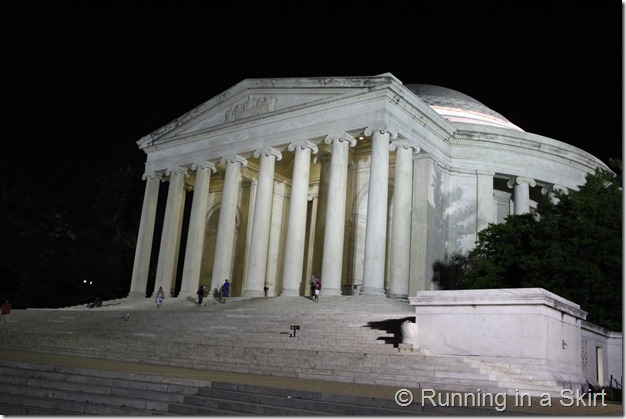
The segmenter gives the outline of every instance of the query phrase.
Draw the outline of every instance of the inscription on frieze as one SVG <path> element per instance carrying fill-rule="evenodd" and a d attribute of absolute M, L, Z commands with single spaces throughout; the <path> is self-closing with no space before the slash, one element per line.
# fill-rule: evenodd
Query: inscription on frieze
<path fill-rule="evenodd" d="M 263 114 L 274 111 L 276 106 L 276 98 L 272 96 L 256 97 L 253 95 L 249 95 L 246 101 L 232 106 L 226 113 L 226 123 L 231 122 Z"/>

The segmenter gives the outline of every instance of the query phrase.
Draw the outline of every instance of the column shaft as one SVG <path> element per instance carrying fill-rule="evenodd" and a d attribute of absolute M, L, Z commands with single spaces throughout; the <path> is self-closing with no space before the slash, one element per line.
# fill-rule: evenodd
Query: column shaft
<path fill-rule="evenodd" d="M 252 229 L 251 245 L 248 263 L 246 287 L 243 296 L 264 296 L 265 277 L 267 269 L 267 261 L 273 193 L 275 160 L 281 158 L 280 152 L 267 147 L 267 149 L 255 152 L 255 157 L 260 157 L 259 176 L 257 194 L 255 198 L 254 217 Z"/>
<path fill-rule="evenodd" d="M 288 146 L 290 151 L 295 150 L 295 156 L 293 170 L 290 202 L 285 250 L 285 256 L 282 295 L 299 295 L 299 289 L 302 278 L 306 231 L 307 202 L 309 184 L 310 164 L 311 151 L 317 152 L 317 147 L 313 144 L 307 142 Z"/>
<path fill-rule="evenodd" d="M 341 288 L 345 223 L 345 217 L 347 182 L 348 151 L 350 145 L 356 145 L 356 140 L 352 137 L 345 134 L 340 136 L 330 136 L 325 139 L 326 143 L 332 143 L 332 151 L 330 169 L 330 179 L 326 212 L 325 228 L 321 278 L 322 284 L 322 293 L 326 296 L 332 296 L 341 295 Z"/>
<path fill-rule="evenodd" d="M 205 163 L 192 165 L 192 170 L 196 170 L 196 178 L 189 224 L 181 288 L 179 295 L 183 297 L 196 297 L 196 293 L 200 283 L 200 273 L 204 242 L 209 189 L 211 172 L 215 172 L 215 165 L 208 162 L 203 162 Z"/>
<path fill-rule="evenodd" d="M 166 207 L 164 218 L 164 222 L 156 274 L 155 291 L 160 287 L 167 293 L 171 295 L 174 291 L 177 255 L 179 250 L 178 246 L 180 237 L 179 236 L 182 219 L 182 212 L 184 200 L 184 178 L 188 175 L 186 169 L 180 168 L 166 172 L 170 177 Z"/>
<path fill-rule="evenodd" d="M 155 173 L 143 176 L 147 179 L 143 203 L 134 261 L 129 297 L 145 297 L 147 285 L 154 232 L 159 190 L 159 185 L 161 180 L 161 176 Z"/>
<path fill-rule="evenodd" d="M 396 148 L 396 162 L 393 201 L 393 212 L 391 232 L 390 275 L 388 297 L 408 297 L 409 286 L 411 225 L 412 185 L 412 157 L 414 148 L 402 145 Z"/>
<path fill-rule="evenodd" d="M 233 283 L 231 276 L 232 268 L 232 260 L 236 220 L 237 203 L 241 173 L 241 167 L 247 164 L 246 160 L 238 156 L 230 156 L 222 158 L 222 162 L 227 165 L 220 208 L 216 241 L 216 248 L 211 283 L 210 294 L 216 289 L 219 289 L 226 279 Z"/>
<path fill-rule="evenodd" d="M 250 187 L 247 217 L 246 239 L 244 259 L 244 269 L 242 281 L 241 286 L 243 291 L 245 290 L 248 276 L 248 264 L 250 251 L 252 240 L 252 226 L 254 222 L 254 211 L 256 194 L 258 183 L 256 179 L 253 179 L 250 183 Z"/>
<path fill-rule="evenodd" d="M 388 194 L 389 133 L 377 129 L 372 132 L 372 147 L 369 186 L 364 257 L 364 273 L 362 295 L 384 295 L 385 262 Z"/>
<path fill-rule="evenodd" d="M 528 213 L 530 211 L 529 188 L 531 186 L 535 186 L 536 182 L 532 179 L 523 177 L 515 177 L 508 181 L 508 186 L 513 188 L 514 210 L 514 214 L 517 215 Z"/>

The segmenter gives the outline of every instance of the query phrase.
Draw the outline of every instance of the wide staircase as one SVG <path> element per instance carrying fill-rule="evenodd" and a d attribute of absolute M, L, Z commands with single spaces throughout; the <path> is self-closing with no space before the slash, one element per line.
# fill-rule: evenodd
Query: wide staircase
<path fill-rule="evenodd" d="M 408 415 L 491 415 L 495 412 L 510 413 L 502 409 L 496 410 L 491 406 L 481 406 L 469 408 L 465 406 L 432 406 L 428 404 L 413 403 L 409 406 L 400 406 L 390 397 L 351 394 L 328 391 L 313 391 L 304 389 L 179 378 L 162 375 L 115 372 L 93 369 L 0 360 L 0 415 L 102 415 L 106 416 L 183 415 L 219 416 L 234 415 L 295 415 L 300 416 L 327 415 L 385 416 Z M 540 414 L 535 411 L 526 411 L 522 414 Z"/>
<path fill-rule="evenodd" d="M 201 370 L 337 382 L 383 385 L 398 388 L 510 394 L 521 392 L 535 396 L 545 392 L 558 396 L 561 389 L 554 383 L 535 380 L 513 365 L 490 363 L 463 357 L 441 356 L 424 351 L 399 351 L 401 323 L 407 320 L 414 321 L 415 315 L 408 302 L 373 296 L 324 297 L 319 304 L 302 297 L 234 299 L 223 305 L 209 298 L 201 308 L 190 300 L 166 299 L 162 308 L 156 309 L 151 299 L 126 299 L 105 302 L 101 308 L 89 309 L 84 306 L 53 309 L 13 310 L 9 333 L 0 339 L 0 348 L 4 349 Z M 203 409 L 235 410 L 192 398 L 191 389 L 214 388 L 210 382 L 169 381 L 165 376 L 150 380 L 138 376 L 137 382 L 165 386 L 165 395 L 153 400 L 144 397 L 139 389 L 126 389 L 120 382 L 110 388 L 105 396 L 89 393 L 88 398 L 120 396 L 119 404 L 111 407 L 113 413 L 81 411 L 76 414 L 120 414 L 127 415 L 153 413 L 202 414 Z M 7 393 L 17 397 L 20 379 L 16 378 L 0 396 L 0 406 L 24 406 L 28 403 L 14 403 Z M 25 397 L 70 394 L 72 389 L 48 388 L 44 387 Z M 63 378 L 63 382 L 87 383 L 85 376 L 96 377 L 95 373 L 74 372 L 81 380 Z M 2 362 L 3 380 L 20 367 Z M 33 369 L 25 368 L 27 383 L 42 378 L 43 372 L 32 373 Z M 331 407 L 322 409 L 317 406 L 308 414 L 334 414 Z M 238 407 L 237 413 L 259 414 L 258 410 Z M 333 407 L 347 412 L 365 401 L 359 400 L 350 407 Z M 111 376 L 106 379 L 128 381 L 128 377 Z M 27 414 L 35 409 L 15 414 Z M 95 388 L 106 386 L 94 384 Z"/>

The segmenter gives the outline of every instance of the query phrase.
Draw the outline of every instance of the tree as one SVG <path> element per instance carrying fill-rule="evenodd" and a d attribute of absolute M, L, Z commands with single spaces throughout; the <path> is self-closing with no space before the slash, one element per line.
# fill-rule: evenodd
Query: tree
<path fill-rule="evenodd" d="M 99 297 L 105 300 L 125 297 L 128 292 L 133 265 L 142 195 L 142 179 L 132 167 L 126 167 L 98 178 L 99 189 L 95 197 L 93 215 L 95 223 L 82 230 L 78 245 L 73 247 L 70 257 L 72 277 L 77 284 L 83 284 L 82 289 L 90 291 L 90 300 Z"/>
<path fill-rule="evenodd" d="M 88 303 L 98 296 L 104 299 L 112 299 L 126 296 L 131 276 L 138 222 L 138 217 L 141 212 L 142 182 L 134 169 L 128 167 L 101 177 L 98 181 L 99 189 L 92 212 L 85 210 L 95 201 L 87 197 L 82 197 L 80 212 L 89 213 L 88 225 L 82 225 L 78 219 L 70 216 L 70 203 L 48 197 L 33 191 L 32 185 L 17 183 L 0 183 L 0 272 L 2 276 L 0 298 L 11 298 L 15 308 L 60 307 Z"/>
<path fill-rule="evenodd" d="M 439 265 L 434 279 L 442 289 L 452 289 L 450 281 L 442 281 L 438 274 L 460 268 L 460 278 L 451 283 L 459 288 L 504 288 L 541 287 L 578 304 L 588 313 L 587 320 L 600 326 L 616 331 L 622 330 L 622 203 L 621 162 L 612 161 L 618 173 L 600 169 L 586 177 L 586 183 L 575 191 L 555 193 L 556 203 L 547 198 L 539 204 L 535 214 L 511 215 L 502 224 L 493 224 L 479 233 L 476 247 L 465 258 L 453 258 L 445 269 Z"/>

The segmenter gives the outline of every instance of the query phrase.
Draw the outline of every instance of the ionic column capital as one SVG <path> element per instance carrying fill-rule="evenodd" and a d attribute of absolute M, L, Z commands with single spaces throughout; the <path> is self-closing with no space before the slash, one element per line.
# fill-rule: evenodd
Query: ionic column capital
<path fill-rule="evenodd" d="M 389 150 L 394 152 L 397 148 L 401 147 L 405 149 L 406 150 L 411 149 L 413 150 L 413 154 L 418 154 L 421 150 L 419 146 L 412 140 L 406 139 L 402 139 L 400 140 L 396 140 L 391 142 L 389 146 Z"/>
<path fill-rule="evenodd" d="M 142 180 L 150 179 L 154 179 L 163 180 L 163 172 L 161 171 L 152 171 L 150 172 L 145 172 L 142 176 Z"/>
<path fill-rule="evenodd" d="M 278 162 L 282 159 L 282 155 L 281 152 L 269 146 L 265 146 L 260 148 L 256 150 L 255 151 L 253 155 L 256 158 L 263 156 L 267 157 L 274 156 Z"/>
<path fill-rule="evenodd" d="M 341 142 L 348 142 L 350 147 L 354 147 L 356 144 L 356 139 L 352 136 L 350 134 L 343 132 L 345 133 L 336 134 L 332 134 L 327 136 L 324 141 L 327 144 L 331 144 L 336 141 Z"/>
<path fill-rule="evenodd" d="M 318 148 L 317 145 L 310 141 L 306 140 L 301 140 L 303 141 L 296 141 L 289 144 L 288 149 L 290 151 L 310 149 L 312 153 L 312 154 L 316 154 L 318 152 Z"/>
<path fill-rule="evenodd" d="M 231 163 L 240 163 L 242 167 L 246 167 L 248 162 L 247 163 L 247 159 L 246 159 L 241 156 L 234 154 L 230 155 L 223 156 L 220 160 L 220 163 L 224 164 Z"/>
<path fill-rule="evenodd" d="M 213 173 L 217 172 L 216 171 L 216 164 L 208 161 L 203 161 L 201 162 L 197 162 L 192 164 L 191 167 L 192 170 L 196 171 L 200 169 L 208 169 Z"/>
<path fill-rule="evenodd" d="M 166 176 L 170 176 L 173 174 L 178 174 L 182 175 L 186 178 L 189 177 L 189 173 L 188 168 L 182 167 L 173 167 L 175 168 L 170 168 L 166 169 L 166 173 L 165 171 Z"/>
<path fill-rule="evenodd" d="M 370 136 L 376 132 L 377 132 L 384 135 L 385 134 L 389 134 L 391 140 L 396 139 L 398 134 L 396 130 L 392 129 L 388 126 L 384 125 L 379 127 L 377 126 L 371 127 L 367 127 L 365 131 L 364 132 L 366 136 Z"/>
<path fill-rule="evenodd" d="M 519 177 L 512 177 L 507 183 L 508 188 L 512 188 L 516 185 L 520 185 L 525 183 L 532 187 L 536 186 L 536 184 L 535 180 L 531 178 L 518 176 Z"/>

